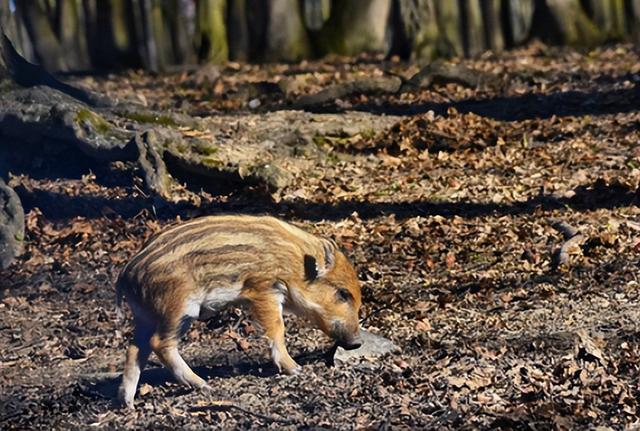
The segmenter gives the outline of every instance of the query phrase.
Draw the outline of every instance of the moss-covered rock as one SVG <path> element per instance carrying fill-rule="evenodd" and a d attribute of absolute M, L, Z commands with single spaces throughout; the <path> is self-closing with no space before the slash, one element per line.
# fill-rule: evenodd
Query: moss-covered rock
<path fill-rule="evenodd" d="M 40 86 L 39 87 L 11 89 L 0 94 L 0 128 L 3 132 L 4 139 L 20 142 L 34 143 L 47 142 L 47 146 L 64 145 L 73 145 L 88 156 L 102 160 L 133 160 L 136 156 L 136 151 L 129 143 L 134 133 L 118 127 L 109 120 L 109 111 L 94 110 L 87 105 L 61 92 L 48 87 Z"/>

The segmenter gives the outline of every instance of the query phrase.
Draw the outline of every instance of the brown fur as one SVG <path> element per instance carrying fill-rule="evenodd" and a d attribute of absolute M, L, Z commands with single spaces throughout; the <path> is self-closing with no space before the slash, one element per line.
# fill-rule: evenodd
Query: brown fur
<path fill-rule="evenodd" d="M 356 345 L 359 331 L 358 312 L 361 304 L 360 285 L 352 265 L 333 242 L 313 236 L 291 225 L 271 217 L 237 216 L 213 216 L 200 218 L 168 228 L 149 239 L 138 254 L 125 266 L 118 280 L 116 294 L 117 305 L 124 296 L 132 309 L 135 325 L 134 339 L 128 351 L 119 395 L 122 402 L 131 408 L 139 376 L 152 350 L 179 382 L 197 387 L 207 387 L 206 382 L 194 373 L 179 355 L 177 348 L 178 340 L 188 318 L 204 318 L 229 303 L 247 304 L 271 341 L 273 361 L 281 371 L 291 374 L 298 372 L 299 367 L 287 352 L 282 310 L 289 310 L 307 319 L 339 342 L 348 345 Z"/>

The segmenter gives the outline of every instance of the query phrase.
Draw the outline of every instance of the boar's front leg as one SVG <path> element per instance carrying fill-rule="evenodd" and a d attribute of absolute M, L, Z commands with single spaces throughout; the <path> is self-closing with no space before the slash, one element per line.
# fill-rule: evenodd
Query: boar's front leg
<path fill-rule="evenodd" d="M 262 289 L 251 289 L 244 294 L 250 301 L 253 315 L 257 322 L 264 330 L 267 337 L 271 343 L 271 351 L 272 359 L 279 371 L 291 375 L 299 374 L 301 368 L 288 353 L 285 341 L 285 327 L 282 313 L 284 302 L 284 296 L 282 292 L 270 285 L 264 286 L 263 284 Z"/>

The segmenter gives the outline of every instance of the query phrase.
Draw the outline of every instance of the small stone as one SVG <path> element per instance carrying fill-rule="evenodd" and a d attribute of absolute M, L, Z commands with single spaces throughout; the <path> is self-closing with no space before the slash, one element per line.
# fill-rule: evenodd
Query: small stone
<path fill-rule="evenodd" d="M 371 358 L 374 357 L 379 357 L 385 354 L 390 353 L 398 352 L 401 350 L 391 340 L 364 330 L 361 330 L 361 338 L 363 342 L 362 346 L 360 348 L 353 350 L 345 350 L 339 347 L 336 351 L 334 358 L 337 361 L 346 362 L 356 358 L 365 357 Z"/>
<path fill-rule="evenodd" d="M 139 395 L 142 396 L 143 396 L 151 392 L 152 392 L 153 388 L 152 386 L 146 383 L 144 384 L 142 384 L 139 389 Z"/>
<path fill-rule="evenodd" d="M 258 108 L 261 104 L 260 100 L 256 98 L 257 99 L 252 99 L 248 104 L 249 108 L 254 109 Z"/>

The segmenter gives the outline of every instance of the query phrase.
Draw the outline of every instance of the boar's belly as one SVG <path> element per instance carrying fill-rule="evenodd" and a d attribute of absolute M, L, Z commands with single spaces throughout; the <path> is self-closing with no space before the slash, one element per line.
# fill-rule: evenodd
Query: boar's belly
<path fill-rule="evenodd" d="M 193 319 L 205 320 L 211 317 L 222 309 L 230 305 L 235 304 L 240 302 L 241 286 L 232 286 L 230 287 L 223 287 L 212 289 L 203 295 L 194 295 L 187 301 L 185 314 Z"/>

